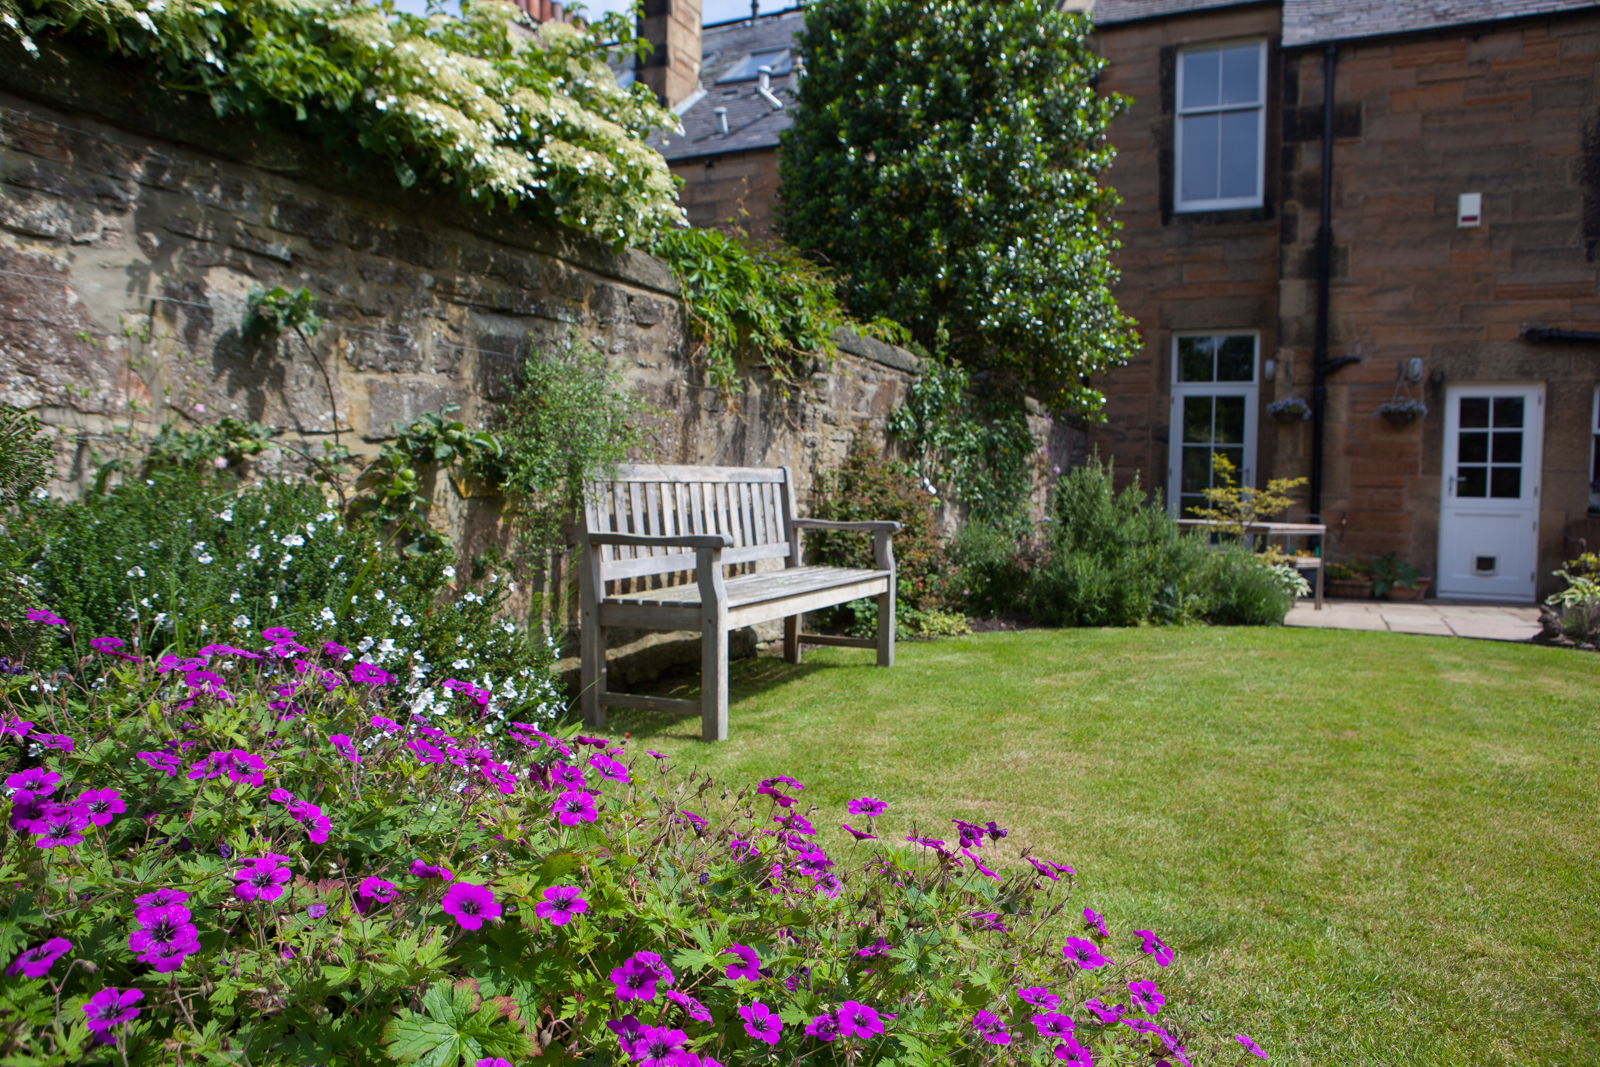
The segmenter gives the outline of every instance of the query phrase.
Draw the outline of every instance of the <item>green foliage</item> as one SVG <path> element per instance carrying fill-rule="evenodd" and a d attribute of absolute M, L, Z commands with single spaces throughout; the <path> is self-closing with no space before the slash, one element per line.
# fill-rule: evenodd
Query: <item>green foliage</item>
<path fill-rule="evenodd" d="M 1026 509 L 1037 452 L 1021 397 L 990 392 L 981 398 L 974 394 L 971 374 L 963 365 L 927 360 L 923 372 L 911 385 L 906 402 L 889 416 L 889 432 L 908 443 L 914 457 L 914 466 L 925 479 L 948 489 L 968 510 L 969 521 L 986 526 L 998 526 L 1020 535 L 1027 527 Z"/>
<path fill-rule="evenodd" d="M 164 423 L 149 444 L 144 465 L 147 473 L 166 468 L 194 471 L 217 468 L 219 459 L 225 461 L 221 466 L 233 466 L 262 453 L 274 433 L 264 426 L 235 419 L 230 416 L 221 418 L 215 423 L 184 429 L 174 423 Z M 97 479 L 96 491 L 105 492 L 105 478 Z"/>
<path fill-rule="evenodd" d="M 1296 591 L 1286 577 L 1299 578 L 1297 572 L 1285 577 L 1276 566 L 1264 565 L 1260 557 L 1248 544 L 1230 541 L 1209 548 L 1194 576 L 1192 586 L 1199 590 L 1198 616 L 1212 625 L 1237 626 L 1279 625 L 1293 604 Z"/>
<path fill-rule="evenodd" d="M 0 508 L 9 508 L 44 486 L 53 473 L 53 448 L 36 416 L 10 405 L 0 404 Z"/>
<path fill-rule="evenodd" d="M 970 615 L 978 617 L 995 617 L 1017 611 L 1024 605 L 1036 571 L 1045 560 L 1045 547 L 1032 538 L 1020 537 L 1011 529 L 970 521 L 946 546 L 954 576 L 950 584 L 950 599 Z"/>
<path fill-rule="evenodd" d="M 14 795 L 0 839 L 0 959 L 64 939 L 64 951 L 26 975 L 14 966 L 0 978 L 0 1059 L 49 1067 L 194 1063 L 366 1067 L 395 1063 L 619 1064 L 636 1060 L 614 1030 L 627 1016 L 644 1017 L 653 1037 L 719 1063 L 1005 1066 L 1054 1062 L 1054 1047 L 1104 1063 L 1153 1062 L 1162 1046 L 1201 1054 L 1228 1047 L 1167 980 L 1155 935 L 1081 921 L 1072 868 L 1012 851 L 1020 833 L 966 823 L 927 839 L 892 809 L 869 813 L 805 804 L 802 783 L 789 775 L 734 792 L 702 773 L 684 774 L 613 739 L 562 738 L 519 721 L 457 677 L 405 685 L 344 656 L 275 634 L 269 646 L 210 650 L 207 662 L 157 664 L 90 652 L 75 673 L 0 678 L 0 771 Z M 1119 1009 L 1148 1029 L 1099 1020 L 1085 1002 L 1145 977 L 1158 981 L 1166 1001 Z M 1070 1038 L 1039 1035 L 1017 990 L 1043 985 L 1077 1021 Z M 109 1044 L 87 1040 L 85 1003 L 133 990 L 138 1011 L 108 1027 Z M 874 838 L 858 842 L 817 841 L 813 826 L 848 819 Z M 863 1023 L 827 1042 L 805 1032 L 846 1012 Z M 777 1016 L 768 1043 L 743 1024 L 742 1012 Z M 973 1017 L 1007 1031 L 1007 1045 L 983 1041 Z M 1088 958 L 1083 967 L 1062 952 L 1064 931 Z M 627 1000 L 618 974 L 647 974 Z M 551 914 L 562 888 L 582 902 Z M 166 927 L 165 948 L 146 948 L 144 938 Z M 476 915 L 455 903 L 477 896 Z"/>
<path fill-rule="evenodd" d="M 1371 574 L 1374 580 L 1374 596 L 1382 599 L 1392 588 L 1417 589 L 1419 576 L 1415 568 L 1404 562 L 1398 560 L 1396 553 L 1391 552 L 1370 561 Z"/>
<path fill-rule="evenodd" d="M 676 128 L 676 121 L 642 85 L 620 90 L 605 64 L 608 50 L 635 46 L 633 19 L 612 14 L 587 33 L 555 21 L 522 33 L 530 24 L 514 5 L 495 0 L 466 0 L 461 18 L 421 17 L 356 0 L 0 0 L 0 33 L 13 35 L 37 55 L 39 40 L 58 37 L 116 55 L 167 93 L 195 94 L 209 100 L 218 116 L 246 115 L 264 126 L 300 130 L 358 171 L 371 165 L 392 170 L 402 185 L 454 186 L 463 201 L 482 207 L 527 204 L 546 216 L 619 247 L 642 243 L 682 218 L 667 165 L 643 140 L 653 129 Z"/>
<path fill-rule="evenodd" d="M 445 540 L 427 523 L 431 504 L 426 478 L 428 471 L 445 472 L 462 497 L 472 494 L 471 482 L 496 482 L 505 449 L 492 433 L 469 430 L 465 423 L 447 417 L 460 406 L 448 403 L 440 413 L 425 413 L 408 424 L 395 422 L 396 439 L 383 445 L 377 458 L 363 471 L 356 484 L 360 492 L 350 506 L 351 519 L 368 518 L 395 527 L 408 554 L 441 549 Z"/>
<path fill-rule="evenodd" d="M 952 0 L 823 0 L 807 5 L 802 45 L 808 73 L 799 86 L 800 106 L 779 160 L 784 192 L 780 222 L 785 239 L 807 254 L 816 253 L 847 278 L 846 303 L 858 317 L 886 316 L 907 325 L 917 341 L 1056 407 L 1095 412 L 1104 400 L 1083 378 L 1125 362 L 1137 346 L 1132 324 L 1112 298 L 1116 193 L 1098 180 L 1113 158 L 1105 130 L 1125 101 L 1096 93 L 1092 80 L 1105 64 L 1088 45 L 1089 20 L 1044 0 L 975 5 Z"/>
<path fill-rule="evenodd" d="M 1288 510 L 1294 503 L 1291 491 L 1309 482 L 1305 477 L 1272 479 L 1264 490 L 1237 484 L 1237 467 L 1223 452 L 1217 451 L 1211 457 L 1215 484 L 1203 490 L 1209 506 L 1194 509 L 1194 517 L 1216 523 L 1225 534 L 1236 537 L 1243 535 L 1247 527 L 1270 520 Z"/>
<path fill-rule="evenodd" d="M 247 336 L 258 337 L 278 334 L 284 331 L 294 331 L 305 337 L 315 336 L 325 321 L 316 313 L 317 299 L 307 288 L 302 287 L 292 292 L 280 286 L 267 290 L 260 286 L 253 286 L 247 295 L 247 311 L 244 323 L 244 331 Z"/>
<path fill-rule="evenodd" d="M 1567 586 L 1547 598 L 1546 604 L 1559 609 L 1561 631 L 1576 642 L 1593 645 L 1600 641 L 1600 576 L 1600 559 L 1593 553 L 1585 553 L 1576 559 L 1568 561 L 1565 568 L 1554 572 L 1554 576 L 1563 579 Z"/>

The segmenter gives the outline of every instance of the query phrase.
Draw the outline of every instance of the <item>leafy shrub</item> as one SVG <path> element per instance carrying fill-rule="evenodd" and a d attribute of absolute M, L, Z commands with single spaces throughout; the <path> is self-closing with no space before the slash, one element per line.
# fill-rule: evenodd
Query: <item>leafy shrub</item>
<path fill-rule="evenodd" d="M 1198 589 L 1196 614 L 1205 621 L 1217 625 L 1279 625 L 1293 604 L 1295 594 L 1274 567 L 1264 566 L 1249 545 L 1235 542 L 1225 542 L 1206 551 L 1191 588 Z"/>
<path fill-rule="evenodd" d="M 0 404 L 0 509 L 13 506 L 33 493 L 49 480 L 53 472 L 53 450 L 38 419 L 31 414 L 9 405 Z"/>
<path fill-rule="evenodd" d="M 1553 572 L 1554 576 L 1561 578 L 1567 583 L 1564 588 L 1547 598 L 1546 603 L 1559 611 L 1560 631 L 1577 643 L 1592 645 L 1600 642 L 1600 576 L 1600 560 L 1592 553 L 1586 553 L 1576 559 L 1568 561 L 1564 569 Z"/>
<path fill-rule="evenodd" d="M 1044 547 L 1031 539 L 1021 538 L 1010 529 L 969 521 L 947 546 L 953 577 L 951 581 L 951 599 L 969 614 L 978 617 L 992 617 L 1018 610 L 1025 603 L 1036 571 L 1045 558 Z"/>
<path fill-rule="evenodd" d="M 373 526 L 345 526 L 316 487 L 295 480 L 241 484 L 227 474 L 158 469 L 152 475 L 73 502 L 28 499 L 7 522 L 0 557 L 7 570 L 23 576 L 34 599 L 79 632 L 122 638 L 138 651 L 186 654 L 203 645 L 236 641 L 264 626 L 285 626 L 305 634 L 352 632 L 382 662 L 418 681 L 448 665 L 459 674 L 503 679 L 501 698 L 516 706 L 543 706 L 547 718 L 560 708 L 544 667 L 552 655 L 544 643 L 499 616 L 512 584 L 491 568 L 471 582 L 458 578 L 448 551 L 399 556 Z M 49 640 L 35 651 L 49 663 L 61 662 L 71 650 Z"/>
<path fill-rule="evenodd" d="M 563 738 L 483 712 L 472 684 L 455 680 L 453 703 L 416 712 L 380 668 L 352 661 L 340 649 L 272 630 L 267 647 L 215 649 L 189 660 L 130 661 L 106 644 L 64 674 L 0 680 L 0 767 L 12 796 L 0 860 L 0 956 L 12 962 L 0 983 L 0 1057 L 42 1065 L 189 1062 L 311 1065 L 573 1063 L 718 1067 L 730 1063 L 976 1064 L 1184 1062 L 1219 1045 L 1153 982 L 1174 956 L 1153 931 L 1113 932 L 1092 910 L 1070 911 L 1072 869 L 1000 846 L 1007 830 L 955 821 L 948 843 L 894 826 L 873 797 L 849 803 L 856 840 L 821 847 L 813 823 L 846 814 L 804 805 L 802 783 L 780 776 L 736 793 L 600 738 Z"/>

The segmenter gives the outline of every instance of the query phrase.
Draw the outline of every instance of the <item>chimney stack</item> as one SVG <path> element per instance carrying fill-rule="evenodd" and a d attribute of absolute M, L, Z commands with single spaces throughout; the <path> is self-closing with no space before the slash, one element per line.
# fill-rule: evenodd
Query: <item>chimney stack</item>
<path fill-rule="evenodd" d="M 638 59 L 637 76 L 639 81 L 651 89 L 665 106 L 673 108 L 698 90 L 702 55 L 701 0 L 644 0 L 638 33 L 651 47 L 650 55 Z"/>

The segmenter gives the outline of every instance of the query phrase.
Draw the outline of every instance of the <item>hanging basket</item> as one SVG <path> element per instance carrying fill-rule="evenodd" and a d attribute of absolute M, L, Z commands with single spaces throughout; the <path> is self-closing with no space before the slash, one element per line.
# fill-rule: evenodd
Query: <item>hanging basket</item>
<path fill-rule="evenodd" d="M 1303 398 L 1295 397 L 1290 397 L 1267 404 L 1266 410 L 1278 423 L 1287 424 L 1309 420 L 1311 416 L 1311 410 L 1309 405 Z"/>
<path fill-rule="evenodd" d="M 1406 400 L 1392 401 L 1379 406 L 1376 414 L 1391 424 L 1397 426 L 1404 426 L 1426 417 L 1428 409 L 1425 404 L 1407 398 Z"/>

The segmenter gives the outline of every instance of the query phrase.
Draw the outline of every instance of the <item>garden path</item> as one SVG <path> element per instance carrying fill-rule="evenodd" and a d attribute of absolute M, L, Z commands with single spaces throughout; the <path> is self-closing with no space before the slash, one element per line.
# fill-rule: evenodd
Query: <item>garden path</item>
<path fill-rule="evenodd" d="M 1420 603 L 1408 603 L 1371 600 L 1325 600 L 1322 611 L 1315 611 L 1309 598 L 1297 602 L 1284 621 L 1289 626 L 1355 630 L 1384 631 L 1519 642 L 1529 640 L 1540 631 L 1538 607 L 1530 606 L 1432 600 Z"/>

